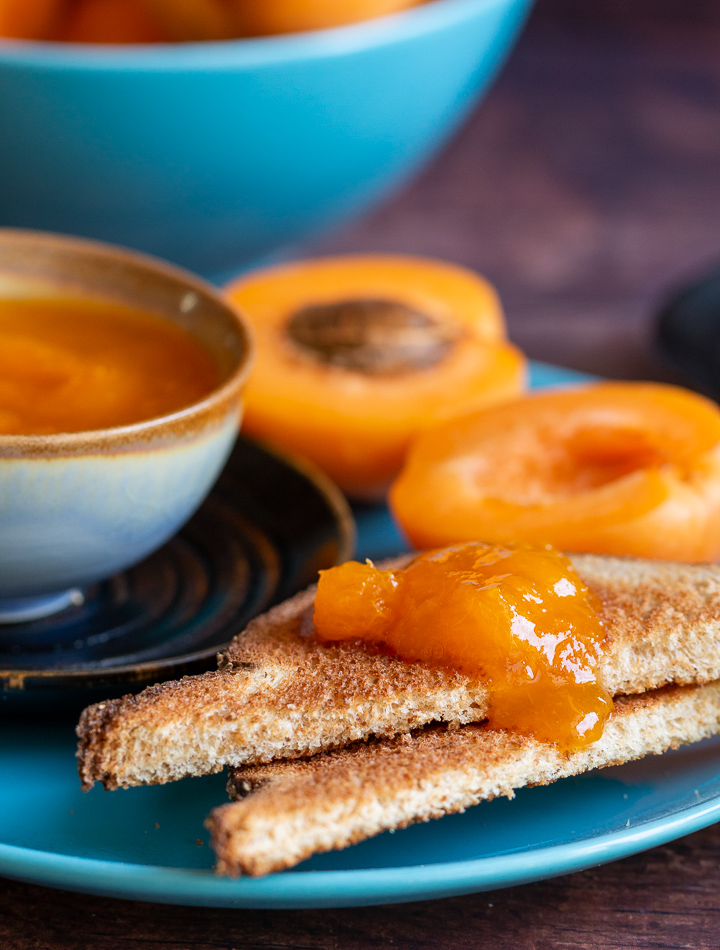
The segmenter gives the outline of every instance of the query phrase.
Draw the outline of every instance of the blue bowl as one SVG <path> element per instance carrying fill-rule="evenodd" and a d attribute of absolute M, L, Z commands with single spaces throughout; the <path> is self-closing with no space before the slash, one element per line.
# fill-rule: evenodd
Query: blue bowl
<path fill-rule="evenodd" d="M 490 81 L 512 45 L 531 0 L 437 0 L 406 12 L 348 27 L 301 34 L 223 42 L 120 47 L 0 41 L 0 224 L 72 233 L 128 245 L 174 261 L 208 276 L 228 273 L 371 206 L 413 173 L 452 133 Z"/>

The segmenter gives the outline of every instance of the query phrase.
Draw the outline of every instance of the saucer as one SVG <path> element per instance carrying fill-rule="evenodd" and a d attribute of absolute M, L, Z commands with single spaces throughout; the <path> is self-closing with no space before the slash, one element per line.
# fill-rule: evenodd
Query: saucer
<path fill-rule="evenodd" d="M 72 699 L 83 704 L 92 700 L 95 690 L 106 697 L 140 689 L 152 682 L 215 668 L 215 655 L 255 616 L 316 580 L 318 571 L 348 559 L 353 555 L 355 531 L 351 513 L 340 491 L 311 465 L 287 458 L 257 443 L 240 438 L 212 493 L 182 530 L 162 548 L 137 565 L 83 591 L 83 596 L 51 616 L 0 626 L 0 696 L 5 707 Z"/>

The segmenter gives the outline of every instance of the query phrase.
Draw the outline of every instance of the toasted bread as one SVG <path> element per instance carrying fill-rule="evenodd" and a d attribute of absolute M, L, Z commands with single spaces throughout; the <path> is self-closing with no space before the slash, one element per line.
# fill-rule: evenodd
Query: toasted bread
<path fill-rule="evenodd" d="M 225 767 L 313 754 L 374 735 L 387 736 L 406 733 L 434 720 L 456 725 L 482 721 L 487 712 L 487 688 L 482 681 L 445 669 L 409 663 L 355 644 L 324 646 L 311 637 L 314 589 L 299 594 L 251 623 L 221 657 L 219 671 L 150 687 L 138 695 L 97 704 L 85 710 L 78 725 L 80 777 L 85 788 L 100 780 L 107 789 L 166 782 L 187 776 L 216 772 Z M 571 559 L 579 575 L 600 597 L 607 638 L 600 674 L 611 694 L 638 693 L 670 683 L 705 683 L 720 678 L 720 568 L 575 554 Z"/>
<path fill-rule="evenodd" d="M 217 857 L 217 872 L 234 876 L 242 873 L 257 876 L 291 867 L 313 854 L 341 848 L 383 832 L 449 814 L 498 796 L 514 797 L 514 790 L 527 785 L 542 785 L 588 770 L 621 763 L 720 733 L 720 682 L 698 687 L 667 687 L 641 696 L 620 698 L 600 740 L 572 754 L 560 753 L 555 745 L 473 724 L 456 729 L 429 726 L 411 735 L 372 741 L 305 759 L 232 769 L 228 788 L 236 801 L 215 809 L 206 822 Z"/>

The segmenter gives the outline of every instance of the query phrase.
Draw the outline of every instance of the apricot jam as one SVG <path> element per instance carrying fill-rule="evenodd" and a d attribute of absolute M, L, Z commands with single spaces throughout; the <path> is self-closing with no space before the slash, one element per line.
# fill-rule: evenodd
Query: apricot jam
<path fill-rule="evenodd" d="M 605 633 L 594 607 L 594 595 L 583 585 L 567 557 L 550 547 L 498 546 L 469 542 L 420 555 L 405 569 L 383 571 L 368 563 L 349 562 L 321 573 L 313 620 L 320 641 L 362 640 L 376 643 L 408 661 L 421 661 L 448 667 L 485 679 L 490 686 L 489 725 L 556 743 L 569 751 L 598 740 L 612 708 L 612 699 L 598 680 L 595 672 Z"/>
<path fill-rule="evenodd" d="M 105 301 L 80 298 L 0 298 L 0 435 L 41 435 L 95 430 L 132 424 L 179 411 L 209 394 L 219 381 L 219 371 L 209 351 L 181 327 L 152 313 Z"/>

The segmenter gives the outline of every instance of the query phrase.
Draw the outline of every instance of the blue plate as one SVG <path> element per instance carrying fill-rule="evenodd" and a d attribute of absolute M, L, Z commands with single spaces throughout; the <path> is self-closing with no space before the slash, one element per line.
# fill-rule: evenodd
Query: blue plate
<path fill-rule="evenodd" d="M 500 800 L 481 804 L 462 814 L 381 836 L 341 852 L 314 857 L 294 870 L 257 880 L 230 880 L 214 877 L 203 819 L 225 797 L 223 776 L 187 780 L 166 786 L 107 793 L 97 788 L 86 796 L 80 792 L 73 759 L 74 743 L 72 723 L 4 723 L 0 727 L 0 873 L 22 880 L 83 892 L 151 901 L 232 907 L 279 908 L 347 906 L 417 900 L 498 888 L 555 876 L 617 859 L 663 843 L 720 820 L 720 739 L 712 739 L 668 754 L 558 782 L 548 787 L 521 790 L 514 801 Z M 359 553 L 379 557 L 403 546 L 385 511 L 369 510 L 360 512 Z M 536 365 L 532 374 L 535 386 L 577 381 L 578 374 Z"/>

